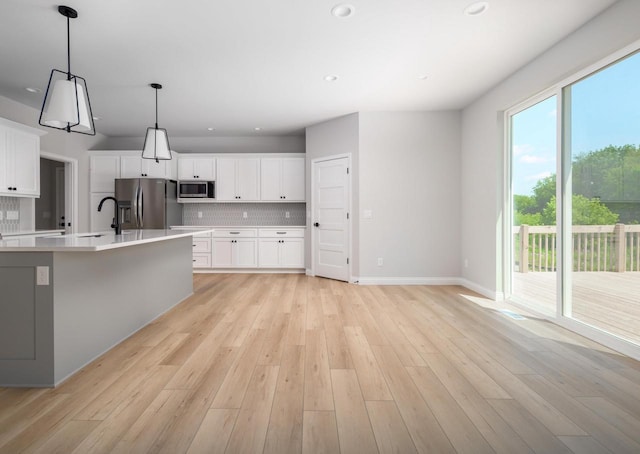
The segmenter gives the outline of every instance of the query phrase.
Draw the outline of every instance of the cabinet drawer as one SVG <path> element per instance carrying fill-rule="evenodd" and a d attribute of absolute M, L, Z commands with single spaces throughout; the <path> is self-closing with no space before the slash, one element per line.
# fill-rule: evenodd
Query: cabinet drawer
<path fill-rule="evenodd" d="M 193 237 L 196 238 L 211 238 L 211 233 L 209 232 L 205 233 L 199 234 L 194 234 Z"/>
<path fill-rule="evenodd" d="M 193 236 L 193 253 L 211 253 L 211 238 L 202 238 Z"/>
<path fill-rule="evenodd" d="M 211 254 L 202 254 L 194 253 L 193 256 L 193 267 L 196 268 L 210 268 L 211 266 Z"/>
<path fill-rule="evenodd" d="M 216 229 L 211 235 L 215 238 L 227 238 L 250 237 L 257 237 L 257 229 L 219 229 L 221 230 Z"/>
<path fill-rule="evenodd" d="M 259 229 L 259 237 L 264 238 L 284 238 L 288 237 L 293 238 L 304 238 L 305 234 L 305 229 Z"/>

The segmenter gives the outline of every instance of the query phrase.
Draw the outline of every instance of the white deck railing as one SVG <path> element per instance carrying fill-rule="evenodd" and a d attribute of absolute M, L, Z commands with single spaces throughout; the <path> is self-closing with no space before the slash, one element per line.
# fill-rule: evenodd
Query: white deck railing
<path fill-rule="evenodd" d="M 614 225 L 595 225 L 581 226 L 577 225 L 572 227 L 572 249 L 573 271 L 612 271 L 616 272 L 633 271 L 640 271 L 640 225 L 632 225 L 616 224 Z M 522 225 L 514 227 L 514 244 L 516 248 L 516 271 L 524 273 L 531 271 L 556 271 L 557 265 L 556 253 L 557 249 L 557 241 L 556 226 L 536 226 Z"/>

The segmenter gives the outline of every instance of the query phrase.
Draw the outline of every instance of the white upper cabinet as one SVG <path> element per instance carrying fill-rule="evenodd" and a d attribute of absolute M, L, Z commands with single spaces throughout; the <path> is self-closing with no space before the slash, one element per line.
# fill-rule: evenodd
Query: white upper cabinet
<path fill-rule="evenodd" d="M 10 196 L 40 197 L 40 179 L 39 175 L 40 165 L 40 136 L 36 133 L 32 133 L 0 124 L 0 194 Z"/>
<path fill-rule="evenodd" d="M 216 192 L 216 200 L 221 201 L 259 201 L 260 158 L 217 158 L 217 165 Z"/>
<path fill-rule="evenodd" d="M 216 179 L 216 162 L 215 158 L 209 157 L 183 157 L 181 156 L 178 161 L 178 180 L 197 180 L 212 181 Z"/>
<path fill-rule="evenodd" d="M 144 159 L 139 155 L 135 156 L 121 156 L 121 178 L 137 178 L 141 177 L 148 178 L 166 178 L 169 174 L 167 171 L 167 160 L 160 160 L 157 162 L 151 159 Z"/>
<path fill-rule="evenodd" d="M 261 161 L 261 188 L 260 193 L 262 201 L 295 201 L 297 202 L 305 200 L 305 158 L 263 158 Z"/>
<path fill-rule="evenodd" d="M 120 156 L 114 155 L 98 155 L 90 157 L 90 192 L 113 192 L 115 187 L 114 180 L 120 177 Z"/>

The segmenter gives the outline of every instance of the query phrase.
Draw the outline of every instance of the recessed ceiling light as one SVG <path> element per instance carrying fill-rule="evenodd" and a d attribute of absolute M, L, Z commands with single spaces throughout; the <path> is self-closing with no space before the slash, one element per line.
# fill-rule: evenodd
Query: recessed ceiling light
<path fill-rule="evenodd" d="M 41 93 L 42 91 L 42 90 L 38 88 L 28 87 L 24 89 L 31 93 Z"/>
<path fill-rule="evenodd" d="M 213 131 L 216 130 L 212 127 L 208 127 L 207 130 L 209 131 Z"/>
<path fill-rule="evenodd" d="M 325 81 L 332 82 L 338 80 L 338 76 L 336 75 L 326 75 L 324 78 Z"/>
<path fill-rule="evenodd" d="M 260 127 L 255 127 L 254 130 L 255 131 L 257 132 L 262 130 L 262 128 Z"/>
<path fill-rule="evenodd" d="M 489 7 L 489 1 L 478 1 L 469 5 L 465 8 L 464 13 L 469 16 L 475 16 L 480 15 L 485 12 L 486 12 Z"/>
<path fill-rule="evenodd" d="M 425 80 L 428 79 L 428 75 L 422 74 L 424 75 L 420 75 L 417 77 L 421 80 Z"/>
<path fill-rule="evenodd" d="M 93 116 L 93 120 L 96 121 L 98 121 L 102 119 L 102 118 L 97 116 Z"/>
<path fill-rule="evenodd" d="M 355 6 L 348 4 L 338 4 L 331 9 L 331 14 L 338 18 L 346 18 L 352 16 L 355 12 Z"/>

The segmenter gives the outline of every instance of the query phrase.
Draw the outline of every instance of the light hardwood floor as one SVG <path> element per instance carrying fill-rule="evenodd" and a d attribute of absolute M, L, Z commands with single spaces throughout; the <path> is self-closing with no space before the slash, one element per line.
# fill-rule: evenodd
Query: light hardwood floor
<path fill-rule="evenodd" d="M 195 274 L 193 296 L 83 369 L 55 389 L 0 389 L 0 453 L 77 453 L 249 453 L 413 453 L 640 453 L 640 364 L 549 323 L 531 318 L 516 321 L 496 311 L 497 305 L 459 286 L 359 286 L 299 275 Z"/>

